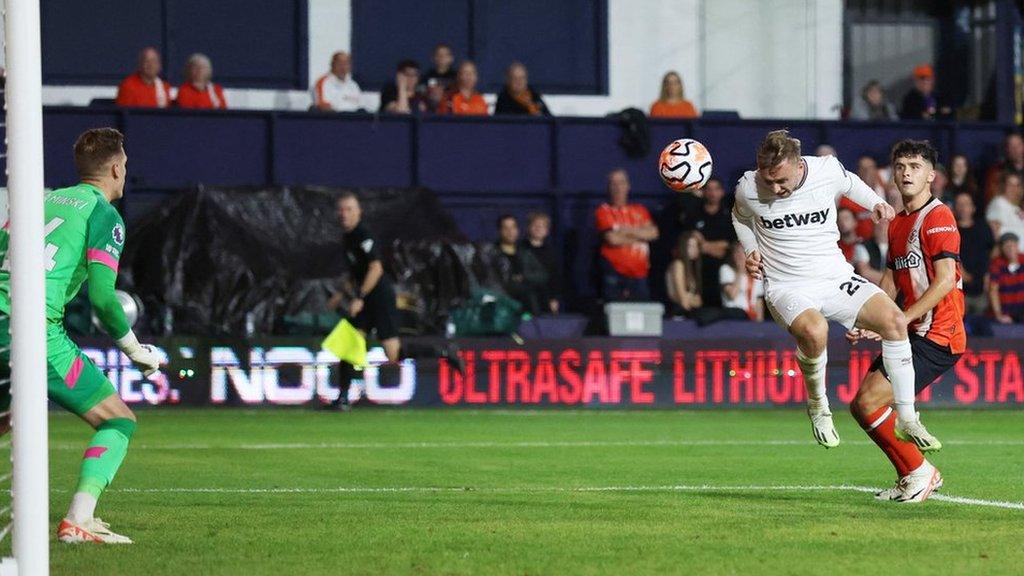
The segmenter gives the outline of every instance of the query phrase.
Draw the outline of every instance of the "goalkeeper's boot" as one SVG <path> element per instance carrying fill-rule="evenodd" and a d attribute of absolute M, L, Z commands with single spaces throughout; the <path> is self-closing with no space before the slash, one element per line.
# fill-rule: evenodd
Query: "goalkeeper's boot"
<path fill-rule="evenodd" d="M 76 523 L 65 517 L 60 523 L 57 534 L 58 540 L 65 543 L 94 543 L 117 544 L 131 544 L 132 540 L 125 536 L 117 534 L 111 531 L 108 523 L 104 522 L 98 518 L 93 518 L 80 523 Z"/>
<path fill-rule="evenodd" d="M 942 447 L 941 442 L 927 430 L 921 422 L 919 413 L 915 413 L 916 419 L 912 421 L 907 421 L 897 418 L 894 431 L 895 436 L 899 439 L 904 441 L 913 443 L 923 452 L 938 452 Z"/>
<path fill-rule="evenodd" d="M 840 439 L 833 422 L 832 415 L 827 406 L 823 407 L 815 404 L 808 403 L 807 413 L 811 421 L 812 427 L 812 432 L 816 441 L 827 449 L 837 447 L 840 443 Z"/>
<path fill-rule="evenodd" d="M 935 491 L 939 490 L 943 484 L 943 479 L 939 470 L 926 460 L 918 468 L 902 478 L 900 482 L 902 486 L 902 493 L 894 501 L 902 503 L 919 503 L 924 501 Z"/>

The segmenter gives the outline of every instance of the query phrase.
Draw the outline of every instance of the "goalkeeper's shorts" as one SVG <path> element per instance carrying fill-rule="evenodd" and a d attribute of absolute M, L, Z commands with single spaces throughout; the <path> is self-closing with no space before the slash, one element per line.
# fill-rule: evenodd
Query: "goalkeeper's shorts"
<path fill-rule="evenodd" d="M 82 416 L 106 398 L 116 393 L 114 386 L 107 378 L 67 335 L 62 325 L 47 323 L 47 379 L 48 395 L 51 400 L 76 415 Z M 10 318 L 5 314 L 0 314 L 0 413 L 7 413 L 10 408 Z"/>

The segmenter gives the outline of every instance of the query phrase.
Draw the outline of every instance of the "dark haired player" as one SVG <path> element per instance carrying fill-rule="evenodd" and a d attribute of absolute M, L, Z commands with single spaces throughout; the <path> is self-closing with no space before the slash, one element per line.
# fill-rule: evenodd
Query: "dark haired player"
<path fill-rule="evenodd" d="M 67 543 L 91 543 L 131 544 L 131 539 L 111 531 L 109 525 L 94 517 L 97 501 L 113 479 L 126 455 L 130 440 L 136 428 L 136 419 L 104 374 L 68 337 L 63 326 L 64 308 L 79 292 L 83 283 L 87 281 L 89 301 L 105 330 L 116 341 L 118 346 L 147 377 L 158 370 L 160 361 L 153 349 L 137 340 L 115 295 L 115 284 L 125 233 L 123 221 L 111 202 L 123 197 L 127 161 L 121 132 L 110 128 L 87 130 L 79 136 L 74 147 L 74 160 L 80 180 L 79 185 L 47 192 L 44 197 L 46 243 L 47 388 L 49 398 L 91 425 L 96 431 L 83 455 L 78 484 L 68 512 L 58 527 L 57 540 Z M 0 233 L 0 340 L 0 378 L 10 381 L 10 301 L 9 237 L 6 226 Z M 8 428 L 9 387 L 0 394 L 4 432 Z"/>
<path fill-rule="evenodd" d="M 461 361 L 454 346 L 438 349 L 431 347 L 427 349 L 409 344 L 403 349 L 399 336 L 400 321 L 394 289 L 384 270 L 379 247 L 362 220 L 362 209 L 358 198 L 354 193 L 345 192 L 337 200 L 337 214 L 343 228 L 343 248 L 352 284 L 346 312 L 355 327 L 365 334 L 374 334 L 383 348 L 389 362 L 398 362 L 404 351 L 406 357 L 443 356 L 457 371 L 461 370 Z M 352 379 L 357 373 L 356 367 L 342 360 L 339 369 L 339 397 L 330 405 L 344 410 L 349 408 L 348 394 Z M 344 297 L 341 291 L 331 297 L 327 307 L 334 309 L 339 308 Z"/>
<path fill-rule="evenodd" d="M 959 264 L 960 236 L 954 215 L 949 208 L 931 194 L 930 185 L 935 176 L 937 153 L 927 141 L 902 140 L 893 147 L 891 160 L 894 182 L 901 194 L 904 208 L 889 225 L 889 253 L 881 287 L 892 299 L 901 296 L 912 348 L 915 374 L 915 392 L 919 393 L 956 364 L 966 347 L 966 335 L 963 322 L 964 300 Z M 890 406 L 894 401 L 893 388 L 888 379 L 886 368 L 879 357 L 875 361 L 850 407 L 853 415 L 892 463 L 898 474 L 896 485 L 877 494 L 877 499 L 901 502 L 922 502 L 943 485 L 943 480 L 939 470 L 924 458 L 921 450 L 938 450 L 942 445 L 937 441 L 929 445 L 902 435 L 895 425 L 896 416 Z M 863 338 L 878 339 L 876 334 L 854 328 L 847 336 L 854 343 Z"/>

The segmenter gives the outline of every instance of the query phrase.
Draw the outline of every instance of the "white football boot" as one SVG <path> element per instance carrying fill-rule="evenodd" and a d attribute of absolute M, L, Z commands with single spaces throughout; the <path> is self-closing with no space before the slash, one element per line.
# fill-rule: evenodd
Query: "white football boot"
<path fill-rule="evenodd" d="M 926 429 L 920 421 L 920 414 L 915 412 L 916 420 L 912 421 L 907 421 L 897 418 L 894 432 L 896 437 L 901 440 L 914 443 L 922 452 L 936 452 L 942 449 L 942 443 Z"/>
<path fill-rule="evenodd" d="M 894 501 L 902 503 L 919 503 L 924 501 L 935 491 L 940 489 L 944 483 L 940 471 L 925 459 L 923 464 L 906 476 L 901 479 L 902 493 Z"/>
<path fill-rule="evenodd" d="M 125 536 L 117 534 L 111 531 L 108 523 L 104 522 L 98 518 L 93 518 L 81 523 L 76 523 L 65 517 L 59 525 L 57 536 L 59 541 L 72 544 L 83 543 L 128 544 L 133 543 L 131 539 Z"/>
<path fill-rule="evenodd" d="M 840 443 L 840 439 L 833 422 L 832 415 L 828 408 L 816 406 L 808 403 L 807 413 L 812 425 L 812 432 L 816 441 L 827 449 L 837 447 Z"/>

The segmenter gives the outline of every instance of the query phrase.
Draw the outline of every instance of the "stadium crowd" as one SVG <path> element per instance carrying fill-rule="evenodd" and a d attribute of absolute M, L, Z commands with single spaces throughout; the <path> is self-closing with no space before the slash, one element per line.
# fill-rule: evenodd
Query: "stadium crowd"
<path fill-rule="evenodd" d="M 601 296 L 604 301 L 651 300 L 654 285 L 661 282 L 669 315 L 690 318 L 702 325 L 725 319 L 764 321 L 763 284 L 746 276 L 743 251 L 736 238 L 731 221 L 732 193 L 715 177 L 701 190 L 678 195 L 654 217 L 642 204 L 629 202 L 630 185 L 627 171 L 616 168 L 607 175 L 608 200 L 595 210 L 594 225 L 600 237 L 599 261 Z M 967 315 L 991 318 L 998 323 L 1024 323 L 1024 141 L 1018 132 L 1006 135 L 1003 159 L 989 169 L 981 186 L 966 156 L 956 155 L 946 166 L 937 166 L 932 193 L 953 209 L 962 240 L 960 256 Z M 528 217 L 528 240 L 520 240 L 517 218 L 509 214 L 499 218 L 497 245 L 506 257 L 498 274 L 505 290 L 533 313 L 558 313 L 561 288 L 551 284 L 560 276 L 557 251 L 549 244 L 550 216 L 535 212 Z M 859 275 L 879 284 L 885 271 L 888 244 L 887 221 L 873 224 L 869 211 L 844 198 L 836 213 L 842 251 Z M 879 167 L 874 157 L 862 156 L 855 167 L 859 176 L 898 210 L 902 209 L 900 195 L 892 184 L 888 167 Z M 817 154 L 835 152 L 830 146 L 822 146 Z"/>
<path fill-rule="evenodd" d="M 655 218 L 643 205 L 629 202 L 630 183 L 627 171 L 616 169 L 608 175 L 608 201 L 595 212 L 595 227 L 601 238 L 598 261 L 600 293 L 604 301 L 647 300 L 662 295 L 671 315 L 693 318 L 703 325 L 721 319 L 764 320 L 763 286 L 745 275 L 742 254 L 731 225 L 731 197 L 720 180 L 713 178 L 701 192 L 679 195 Z M 954 210 L 962 238 L 961 260 L 968 315 L 985 315 L 1001 323 L 1024 323 L 1024 138 L 1017 132 L 1006 136 L 1001 159 L 981 173 L 962 154 L 950 158 L 947 166 L 938 166 L 932 192 Z M 492 109 L 480 91 L 478 69 L 471 60 L 457 61 L 451 47 L 441 43 L 432 50 L 430 68 L 424 72 L 417 61 L 408 58 L 396 64 L 394 80 L 381 90 L 378 113 L 428 115 L 552 115 L 540 92 L 530 84 L 527 66 L 513 61 L 506 69 L 504 83 Z M 505 290 L 533 313 L 559 313 L 562 294 L 559 253 L 550 240 L 551 217 L 537 212 L 526 221 L 527 238 L 521 239 L 517 219 L 509 214 L 499 218 L 496 245 L 500 254 L 496 274 Z M 223 109 L 229 106 L 222 87 L 214 81 L 211 59 L 197 52 L 188 58 L 183 75 L 186 80 L 175 90 L 163 79 L 160 52 L 149 46 L 139 53 L 137 69 L 119 84 L 116 102 L 119 106 Z M 928 120 L 954 117 L 935 92 L 935 70 L 922 64 L 911 72 L 912 85 L 897 109 L 877 80 L 868 81 L 846 115 L 851 120 L 894 121 L 902 119 Z M 872 223 L 869 211 L 844 198 L 837 213 L 841 249 L 858 273 L 877 284 L 884 273 L 888 234 L 885 225 Z M 333 53 L 328 71 L 312 83 L 310 109 L 341 112 L 366 111 L 364 94 L 353 76 L 353 57 L 345 51 Z M 683 77 L 673 70 L 663 75 L 658 97 L 648 108 L 651 118 L 695 118 L 700 113 L 686 97 Z M 855 168 L 858 175 L 899 210 L 900 196 L 890 181 L 889 169 L 870 156 L 860 157 Z M 824 144 L 815 151 L 817 155 L 835 154 L 835 148 Z"/>
<path fill-rule="evenodd" d="M 478 88 L 479 77 L 476 65 L 468 58 L 457 63 L 452 48 L 446 44 L 438 44 L 432 51 L 431 68 L 424 73 L 416 59 L 404 59 L 396 64 L 394 80 L 381 89 L 378 113 L 430 115 L 522 115 L 547 116 L 552 115 L 539 91 L 529 84 L 528 69 L 520 62 L 513 62 L 506 68 L 503 89 L 497 94 L 493 111 Z M 212 61 L 203 53 L 194 53 L 187 59 L 183 75 L 185 81 L 175 89 L 160 76 L 163 70 L 160 52 L 155 47 L 146 47 L 138 54 L 137 69 L 122 81 L 117 90 L 116 105 L 125 107 L 225 109 L 228 105 L 222 86 L 214 82 Z M 954 112 L 935 91 L 935 74 L 931 65 L 923 64 L 914 68 L 910 76 L 914 85 L 903 97 L 899 109 L 891 102 L 879 80 L 871 80 L 862 87 L 859 96 L 843 114 L 847 119 L 880 121 L 946 119 L 954 117 Z M 310 89 L 311 110 L 349 112 L 368 111 L 361 87 L 353 76 L 353 58 L 348 52 L 338 51 L 332 55 L 328 71 L 316 79 Z M 649 107 L 649 117 L 683 119 L 700 117 L 700 113 L 686 97 L 682 76 L 677 71 L 668 71 L 663 77 L 657 99 Z"/>

